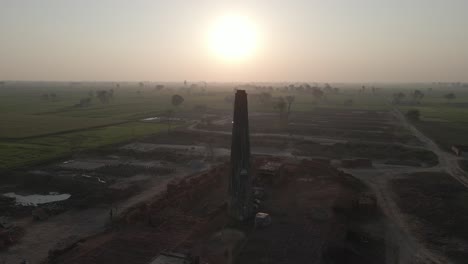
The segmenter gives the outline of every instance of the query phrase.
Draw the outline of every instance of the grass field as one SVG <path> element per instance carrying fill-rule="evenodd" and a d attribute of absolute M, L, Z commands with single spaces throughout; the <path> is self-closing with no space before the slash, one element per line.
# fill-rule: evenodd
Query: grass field
<path fill-rule="evenodd" d="M 410 109 L 418 109 L 421 114 L 421 120 L 415 123 L 416 126 L 433 139 L 443 148 L 448 149 L 454 144 L 461 144 L 468 145 L 468 90 L 459 89 L 457 90 L 452 90 L 457 96 L 457 98 L 449 103 L 443 96 L 447 91 L 434 91 L 422 100 L 421 105 L 415 106 L 406 106 L 400 108 L 404 112 Z"/>
<path fill-rule="evenodd" d="M 2 124 L 2 128 L 0 131 L 0 138 L 10 138 L 8 139 L 30 137 L 75 130 L 90 128 L 94 127 L 110 125 L 110 124 L 122 122 L 122 120 L 107 118 L 64 117 L 57 115 L 28 115 L 22 114 L 9 113 L 5 114 L 0 114 L 0 119 Z"/>
<path fill-rule="evenodd" d="M 117 143 L 129 140 L 151 134 L 158 133 L 167 129 L 166 125 L 162 124 L 158 124 L 137 122 L 132 122 L 124 124 L 107 126 L 107 127 L 85 130 L 78 132 L 68 133 L 57 135 L 41 137 L 10 142 L 6 141 L 0 142 L 0 168 L 6 169 L 20 166 L 29 165 L 69 155 L 85 149 L 89 149 Z"/>
<path fill-rule="evenodd" d="M 147 84 L 142 87 L 134 83 L 123 83 L 119 88 L 113 83 L 85 83 L 78 85 L 71 85 L 67 83 L 18 83 L 4 86 L 0 92 L 0 168 L 13 168 L 71 154 L 71 145 L 77 136 L 85 138 L 80 146 L 82 150 L 125 141 L 140 136 L 159 132 L 164 126 L 137 122 L 142 118 L 160 115 L 170 109 L 180 112 L 191 113 L 197 105 L 228 112 L 232 111 L 232 103 L 224 101 L 227 96 L 232 96 L 235 84 L 214 84 L 209 86 L 206 92 L 200 89 L 190 90 L 179 84 L 166 84 L 164 91 L 154 91 L 154 84 Z M 453 143 L 468 144 L 468 124 L 466 119 L 468 112 L 468 92 L 461 88 L 441 87 L 428 84 L 381 84 L 376 92 L 361 91 L 361 84 L 333 84 L 341 89 L 337 93 L 329 92 L 321 99 L 316 99 L 311 93 L 299 92 L 285 92 L 280 89 L 284 86 L 278 85 L 273 91 L 267 90 L 273 98 L 283 96 L 294 95 L 295 99 L 291 111 L 310 112 L 319 107 L 379 110 L 388 110 L 394 93 L 403 92 L 407 94 L 406 101 L 415 89 L 420 89 L 426 95 L 418 106 L 400 106 L 403 112 L 410 108 L 417 108 L 421 111 L 423 118 L 417 125 L 443 146 Z M 276 111 L 271 104 L 262 103 L 249 96 L 249 111 L 271 112 Z M 101 103 L 96 95 L 97 91 L 114 89 L 114 97 L 107 103 Z M 186 100 L 178 107 L 171 106 L 171 98 L 172 94 L 181 94 Z M 76 107 L 80 100 L 88 97 L 92 98 L 88 107 Z M 458 97 L 449 103 L 443 96 L 448 92 L 454 92 Z M 249 95 L 265 91 L 250 89 Z M 54 99 L 44 99 L 45 94 L 49 95 L 54 94 Z"/>

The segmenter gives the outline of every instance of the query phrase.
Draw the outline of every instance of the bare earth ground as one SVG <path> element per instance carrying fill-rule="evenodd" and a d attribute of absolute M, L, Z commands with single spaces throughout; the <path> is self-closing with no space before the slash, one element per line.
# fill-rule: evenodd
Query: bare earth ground
<path fill-rule="evenodd" d="M 344 170 L 357 177 L 368 185 L 375 193 L 382 211 L 390 219 L 387 229 L 388 239 L 401 246 L 397 249 L 389 248 L 386 255 L 388 263 L 451 263 L 440 253 L 428 248 L 426 244 L 421 241 L 419 234 L 415 233 L 408 224 L 407 216 L 403 215 L 394 200 L 393 195 L 388 186 L 389 180 L 401 177 L 408 173 L 434 171 L 446 171 L 462 184 L 468 187 L 468 176 L 460 169 L 456 157 L 442 150 L 431 140 L 406 121 L 399 111 L 394 113 L 397 119 L 406 127 L 423 143 L 425 148 L 435 153 L 439 159 L 439 165 L 431 168 L 415 168 L 400 166 L 389 166 L 377 165 L 373 168 L 367 169 L 350 169 Z M 74 237 L 79 238 L 92 235 L 103 231 L 109 221 L 109 213 L 111 208 L 117 208 L 118 212 L 122 212 L 133 205 L 149 199 L 166 188 L 167 183 L 175 177 L 187 175 L 188 171 L 180 171 L 175 174 L 153 180 L 148 185 L 148 189 L 125 201 L 114 205 L 77 211 L 72 210 L 51 218 L 44 222 L 37 223 L 25 218 L 18 224 L 26 228 L 26 232 L 20 243 L 13 246 L 6 251 L 0 253 L 0 260 L 6 263 L 18 263 L 25 258 L 32 263 L 38 263 L 47 256 L 48 250 L 54 247 L 56 243 Z M 286 134 L 252 133 L 254 137 L 270 136 L 292 140 L 308 140 L 323 143 L 334 143 L 347 142 L 343 139 L 303 136 L 293 136 Z M 204 133 L 231 134 L 228 132 L 197 129 L 194 124 L 188 129 L 198 133 Z M 227 154 L 225 149 L 217 149 L 217 155 Z M 163 147 L 178 149 L 182 146 L 167 145 Z M 226 117 L 214 123 L 226 124 Z M 283 155 L 288 156 L 292 155 L 288 150 Z M 274 154 L 274 151 L 269 151 L 263 154 Z M 421 147 L 407 145 L 407 147 L 419 148 Z"/>
<path fill-rule="evenodd" d="M 187 170 L 180 170 L 173 174 L 162 177 L 155 178 L 147 185 L 150 187 L 127 200 L 116 204 L 81 210 L 70 210 L 59 215 L 50 218 L 46 221 L 40 222 L 35 222 L 29 217 L 23 220 L 18 224 L 26 229 L 26 231 L 20 242 L 10 248 L 6 251 L 0 252 L 0 260 L 4 263 L 19 263 L 24 260 L 34 263 L 38 263 L 47 257 L 49 250 L 62 241 L 70 240 L 76 240 L 104 231 L 110 220 L 110 209 L 116 210 L 117 214 L 142 201 L 147 200 L 165 190 L 167 183 L 173 179 L 187 174 Z"/>

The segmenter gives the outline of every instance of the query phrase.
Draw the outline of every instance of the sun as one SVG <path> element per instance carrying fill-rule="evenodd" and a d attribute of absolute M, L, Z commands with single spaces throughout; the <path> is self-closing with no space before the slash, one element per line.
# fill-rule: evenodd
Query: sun
<path fill-rule="evenodd" d="M 229 61 L 238 61 L 245 60 L 252 56 L 256 48 L 257 48 L 258 36 L 255 26 L 247 17 L 230 15 L 220 18 L 210 32 L 209 40 L 209 44 L 213 52 L 220 58 Z"/>

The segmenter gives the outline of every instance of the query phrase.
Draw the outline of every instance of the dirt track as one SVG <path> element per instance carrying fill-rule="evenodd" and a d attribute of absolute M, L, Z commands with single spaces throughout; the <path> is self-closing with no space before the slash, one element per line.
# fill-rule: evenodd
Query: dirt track
<path fill-rule="evenodd" d="M 395 202 L 391 191 L 388 186 L 389 180 L 399 177 L 404 177 L 403 174 L 428 170 L 419 168 L 415 169 L 400 167 L 385 166 L 384 168 L 360 169 L 345 169 L 344 171 L 349 173 L 363 181 L 374 191 L 380 206 L 384 214 L 389 218 L 389 222 L 387 226 L 387 239 L 395 244 L 400 246 L 395 254 L 392 249 L 387 250 L 387 263 L 396 263 L 405 264 L 418 263 L 441 264 L 445 264 L 452 263 L 443 256 L 429 250 L 424 243 L 420 242 L 416 233 L 415 235 L 410 228 L 407 220 L 398 207 Z"/>
<path fill-rule="evenodd" d="M 438 168 L 445 171 L 466 187 L 468 187 L 468 176 L 460 167 L 458 161 L 458 157 L 441 149 L 433 140 L 426 136 L 421 132 L 413 125 L 409 122 L 406 119 L 400 111 L 396 109 L 394 109 L 395 116 L 416 136 L 419 140 L 425 144 L 427 149 L 433 152 L 438 156 L 439 162 Z"/>
<path fill-rule="evenodd" d="M 464 186 L 468 187 L 468 177 L 465 172 L 461 169 L 455 156 L 442 150 L 435 142 L 423 134 L 404 118 L 404 116 L 396 108 L 394 111 L 396 118 L 411 131 L 420 141 L 424 143 L 426 148 L 436 154 L 439 160 L 439 164 L 431 168 L 415 168 L 392 166 L 382 166 L 371 169 L 362 170 L 350 169 L 346 171 L 352 174 L 360 179 L 373 189 L 376 194 L 379 203 L 384 213 L 388 216 L 391 221 L 389 224 L 389 239 L 396 242 L 400 245 L 398 257 L 388 253 L 389 259 L 389 263 L 397 262 L 398 263 L 434 263 L 439 264 L 451 263 L 446 257 L 436 252 L 429 250 L 425 244 L 419 241 L 418 234 L 414 234 L 408 224 L 408 219 L 403 215 L 393 199 L 393 195 L 388 186 L 388 182 L 392 179 L 399 177 L 405 177 L 403 175 L 418 172 L 436 172 L 443 171 L 447 172 Z"/>

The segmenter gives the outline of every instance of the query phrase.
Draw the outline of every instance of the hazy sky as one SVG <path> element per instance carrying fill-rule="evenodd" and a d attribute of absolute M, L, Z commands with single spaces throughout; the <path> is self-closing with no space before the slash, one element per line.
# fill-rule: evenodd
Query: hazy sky
<path fill-rule="evenodd" d="M 232 81 L 468 81 L 468 0 L 288 0 L 278 1 L 166 0 L 0 0 L 0 79 L 11 80 L 78 80 L 178 81 L 183 80 Z M 256 48 L 250 56 L 238 61 L 225 61 L 215 54 L 209 42 L 209 33 L 222 18 L 231 15 L 247 17 L 256 33 Z"/>

